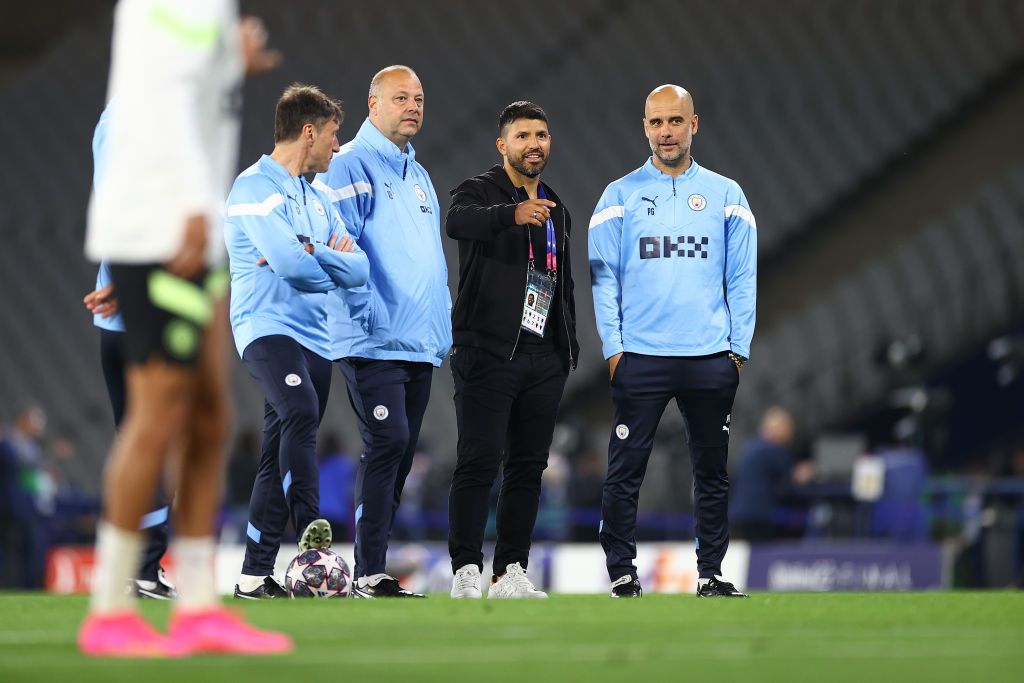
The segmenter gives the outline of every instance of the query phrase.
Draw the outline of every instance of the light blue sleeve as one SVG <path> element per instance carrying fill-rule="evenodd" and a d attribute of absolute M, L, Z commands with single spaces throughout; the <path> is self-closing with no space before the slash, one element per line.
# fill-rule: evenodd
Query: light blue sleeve
<path fill-rule="evenodd" d="M 726 257 L 725 278 L 726 300 L 729 308 L 731 324 L 730 343 L 733 352 L 749 359 L 756 317 L 757 241 L 756 220 L 741 189 L 736 185 L 726 195 L 725 219 L 726 223 Z"/>
<path fill-rule="evenodd" d="M 598 203 L 590 222 L 588 233 L 588 247 L 595 315 L 599 334 L 602 340 L 602 352 L 606 359 L 623 351 L 621 304 L 621 245 L 624 210 L 622 198 L 618 188 L 613 184 L 607 188 Z"/>
<path fill-rule="evenodd" d="M 369 265 L 367 256 L 359 246 L 354 243 L 355 252 L 342 252 L 332 249 L 326 245 L 320 245 L 315 249 L 314 256 L 325 271 L 340 288 L 346 288 L 357 287 L 365 284 L 369 273 Z M 331 227 L 329 240 L 336 237 L 340 240 L 348 234 L 336 210 L 332 209 L 330 213 L 331 217 Z"/>
<path fill-rule="evenodd" d="M 94 131 L 92 146 L 94 168 L 93 181 L 94 191 L 99 192 L 106 169 L 107 160 L 108 156 L 107 151 L 106 139 L 113 102 L 110 102 L 101 114 Z"/>
<path fill-rule="evenodd" d="M 337 285 L 313 255 L 308 254 L 298 239 L 285 210 L 285 197 L 275 190 L 267 192 L 241 191 L 236 188 L 229 197 L 227 207 L 227 222 L 246 235 L 276 274 L 297 290 L 311 292 L 326 292 L 336 289 Z M 265 196 L 255 197 L 257 193 Z"/>
<path fill-rule="evenodd" d="M 327 172 L 316 175 L 315 181 L 317 189 L 325 193 L 338 211 L 348 233 L 357 241 L 361 238 L 366 218 L 372 213 L 374 201 L 374 192 L 372 179 L 364 170 L 358 157 L 354 153 L 337 154 L 332 161 Z"/>
<path fill-rule="evenodd" d="M 111 101 L 101 114 L 94 131 L 92 147 L 94 166 L 93 182 L 94 192 L 99 192 L 102 181 L 105 174 L 107 158 L 107 147 L 106 140 L 112 106 Z M 95 326 L 102 329 L 119 332 L 123 332 L 125 328 L 122 313 L 116 313 L 104 319 L 101 315 L 94 315 L 93 320 Z M 95 289 L 98 290 L 113 283 L 109 263 L 102 260 L 98 269 Z"/>
<path fill-rule="evenodd" d="M 98 314 L 94 314 L 93 319 L 94 326 L 103 329 L 116 332 L 125 332 L 125 326 L 122 313 L 118 312 L 105 318 Z M 109 263 L 105 261 L 101 261 L 98 269 L 95 288 L 97 290 L 101 289 L 106 286 L 112 284 L 112 278 Z"/>

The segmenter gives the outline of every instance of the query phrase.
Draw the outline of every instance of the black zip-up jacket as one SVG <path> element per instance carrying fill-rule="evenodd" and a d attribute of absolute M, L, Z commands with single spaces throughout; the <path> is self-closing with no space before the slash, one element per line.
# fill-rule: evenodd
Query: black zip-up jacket
<path fill-rule="evenodd" d="M 450 192 L 453 200 L 446 217 L 446 234 L 459 242 L 459 282 L 457 299 L 453 309 L 453 344 L 483 348 L 511 360 L 519 341 L 521 324 L 528 269 L 528 232 L 525 226 L 515 226 L 515 206 L 528 196 L 524 188 L 516 189 L 502 166 L 496 165 L 485 173 L 468 179 Z M 569 243 L 571 218 L 561 201 L 547 184 L 543 184 L 547 198 L 559 205 L 550 211 L 558 247 L 557 273 L 559 302 L 557 317 L 548 318 L 547 325 L 552 326 L 557 346 L 568 355 L 571 367 L 575 368 L 579 353 L 575 324 L 575 307 Z M 534 248 L 535 269 L 543 271 L 545 267 L 543 228 L 531 227 L 532 232 L 539 232 L 541 249 Z"/>

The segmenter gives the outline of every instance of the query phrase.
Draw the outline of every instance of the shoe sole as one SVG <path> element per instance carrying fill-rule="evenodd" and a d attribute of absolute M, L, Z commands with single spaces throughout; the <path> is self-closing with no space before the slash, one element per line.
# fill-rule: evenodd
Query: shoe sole
<path fill-rule="evenodd" d="M 165 593 L 160 593 L 146 589 L 141 588 L 137 588 L 137 596 L 140 598 L 168 601 L 173 600 L 176 596 L 169 595 Z"/>
<path fill-rule="evenodd" d="M 350 593 L 350 597 L 354 599 L 426 599 L 425 595 L 416 594 L 400 595 L 383 595 L 379 596 L 364 592 L 354 588 Z"/>
<path fill-rule="evenodd" d="M 234 593 L 234 598 L 238 599 L 249 600 L 255 601 L 265 599 L 260 597 L 247 595 L 237 592 Z"/>
<path fill-rule="evenodd" d="M 300 549 L 304 551 L 314 549 L 326 549 L 330 547 L 332 542 L 332 531 L 329 523 L 323 519 L 317 519 L 310 523 L 303 533 L 298 545 Z"/>

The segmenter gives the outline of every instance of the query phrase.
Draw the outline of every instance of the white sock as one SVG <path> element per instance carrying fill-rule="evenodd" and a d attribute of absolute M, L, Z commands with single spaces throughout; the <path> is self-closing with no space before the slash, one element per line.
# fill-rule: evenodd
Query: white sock
<path fill-rule="evenodd" d="M 125 611 L 135 611 L 135 598 L 128 590 L 129 582 L 135 577 L 141 560 L 142 536 L 137 530 L 126 531 L 104 521 L 98 524 L 96 548 L 96 560 L 92 580 L 92 590 L 90 609 L 93 613 L 104 614 Z"/>
<path fill-rule="evenodd" d="M 238 585 L 241 591 L 248 592 L 255 590 L 264 585 L 266 576 L 260 576 L 248 575 L 243 573 L 239 575 Z"/>
<path fill-rule="evenodd" d="M 219 602 L 215 587 L 213 562 L 215 545 L 213 537 L 181 537 L 173 540 L 173 549 L 177 578 L 178 599 L 177 608 L 183 610 L 200 610 L 218 606 Z"/>

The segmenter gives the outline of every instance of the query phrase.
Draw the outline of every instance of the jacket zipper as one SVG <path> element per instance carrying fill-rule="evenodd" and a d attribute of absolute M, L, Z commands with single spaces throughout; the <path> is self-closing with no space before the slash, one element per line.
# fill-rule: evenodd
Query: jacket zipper
<path fill-rule="evenodd" d="M 518 345 L 522 329 L 522 324 L 520 319 L 520 323 L 517 327 L 517 333 L 513 348 L 508 360 L 513 360 L 515 351 Z M 518 193 L 515 187 L 513 186 L 512 198 L 514 203 L 518 204 L 520 201 L 518 198 Z M 526 265 L 524 284 L 528 284 L 529 266 L 529 260 Z M 529 231 L 527 231 L 527 241 L 530 242 L 532 238 Z M 521 291 L 525 292 L 525 288 Z"/>
<path fill-rule="evenodd" d="M 565 291 L 565 282 L 563 276 L 563 286 L 561 310 L 567 338 L 568 350 L 571 369 L 575 369 L 575 361 L 572 354 L 572 337 L 569 331 L 567 316 L 568 301 Z M 563 260 L 564 262 L 566 251 L 566 244 L 567 236 L 564 228 L 565 224 L 565 210 L 563 205 L 562 209 L 563 215 L 563 239 L 562 243 L 563 249 Z"/>
<path fill-rule="evenodd" d="M 314 229 L 310 218 L 305 186 L 305 181 L 300 175 L 299 182 L 302 193 L 303 203 L 303 210 L 306 215 L 307 225 L 309 227 L 311 243 L 315 239 Z"/>
<path fill-rule="evenodd" d="M 672 220 L 672 225 L 675 226 L 677 225 L 677 206 L 676 183 L 676 178 L 672 177 Z"/>
<path fill-rule="evenodd" d="M 522 329 L 522 325 L 521 321 L 517 328 L 517 333 L 513 348 L 511 353 L 509 357 L 509 361 L 513 360 L 515 351 L 518 345 Z M 528 283 L 529 265 L 527 261 L 526 270 L 524 274 L 526 283 Z M 528 239 L 530 238 L 528 234 Z"/>

